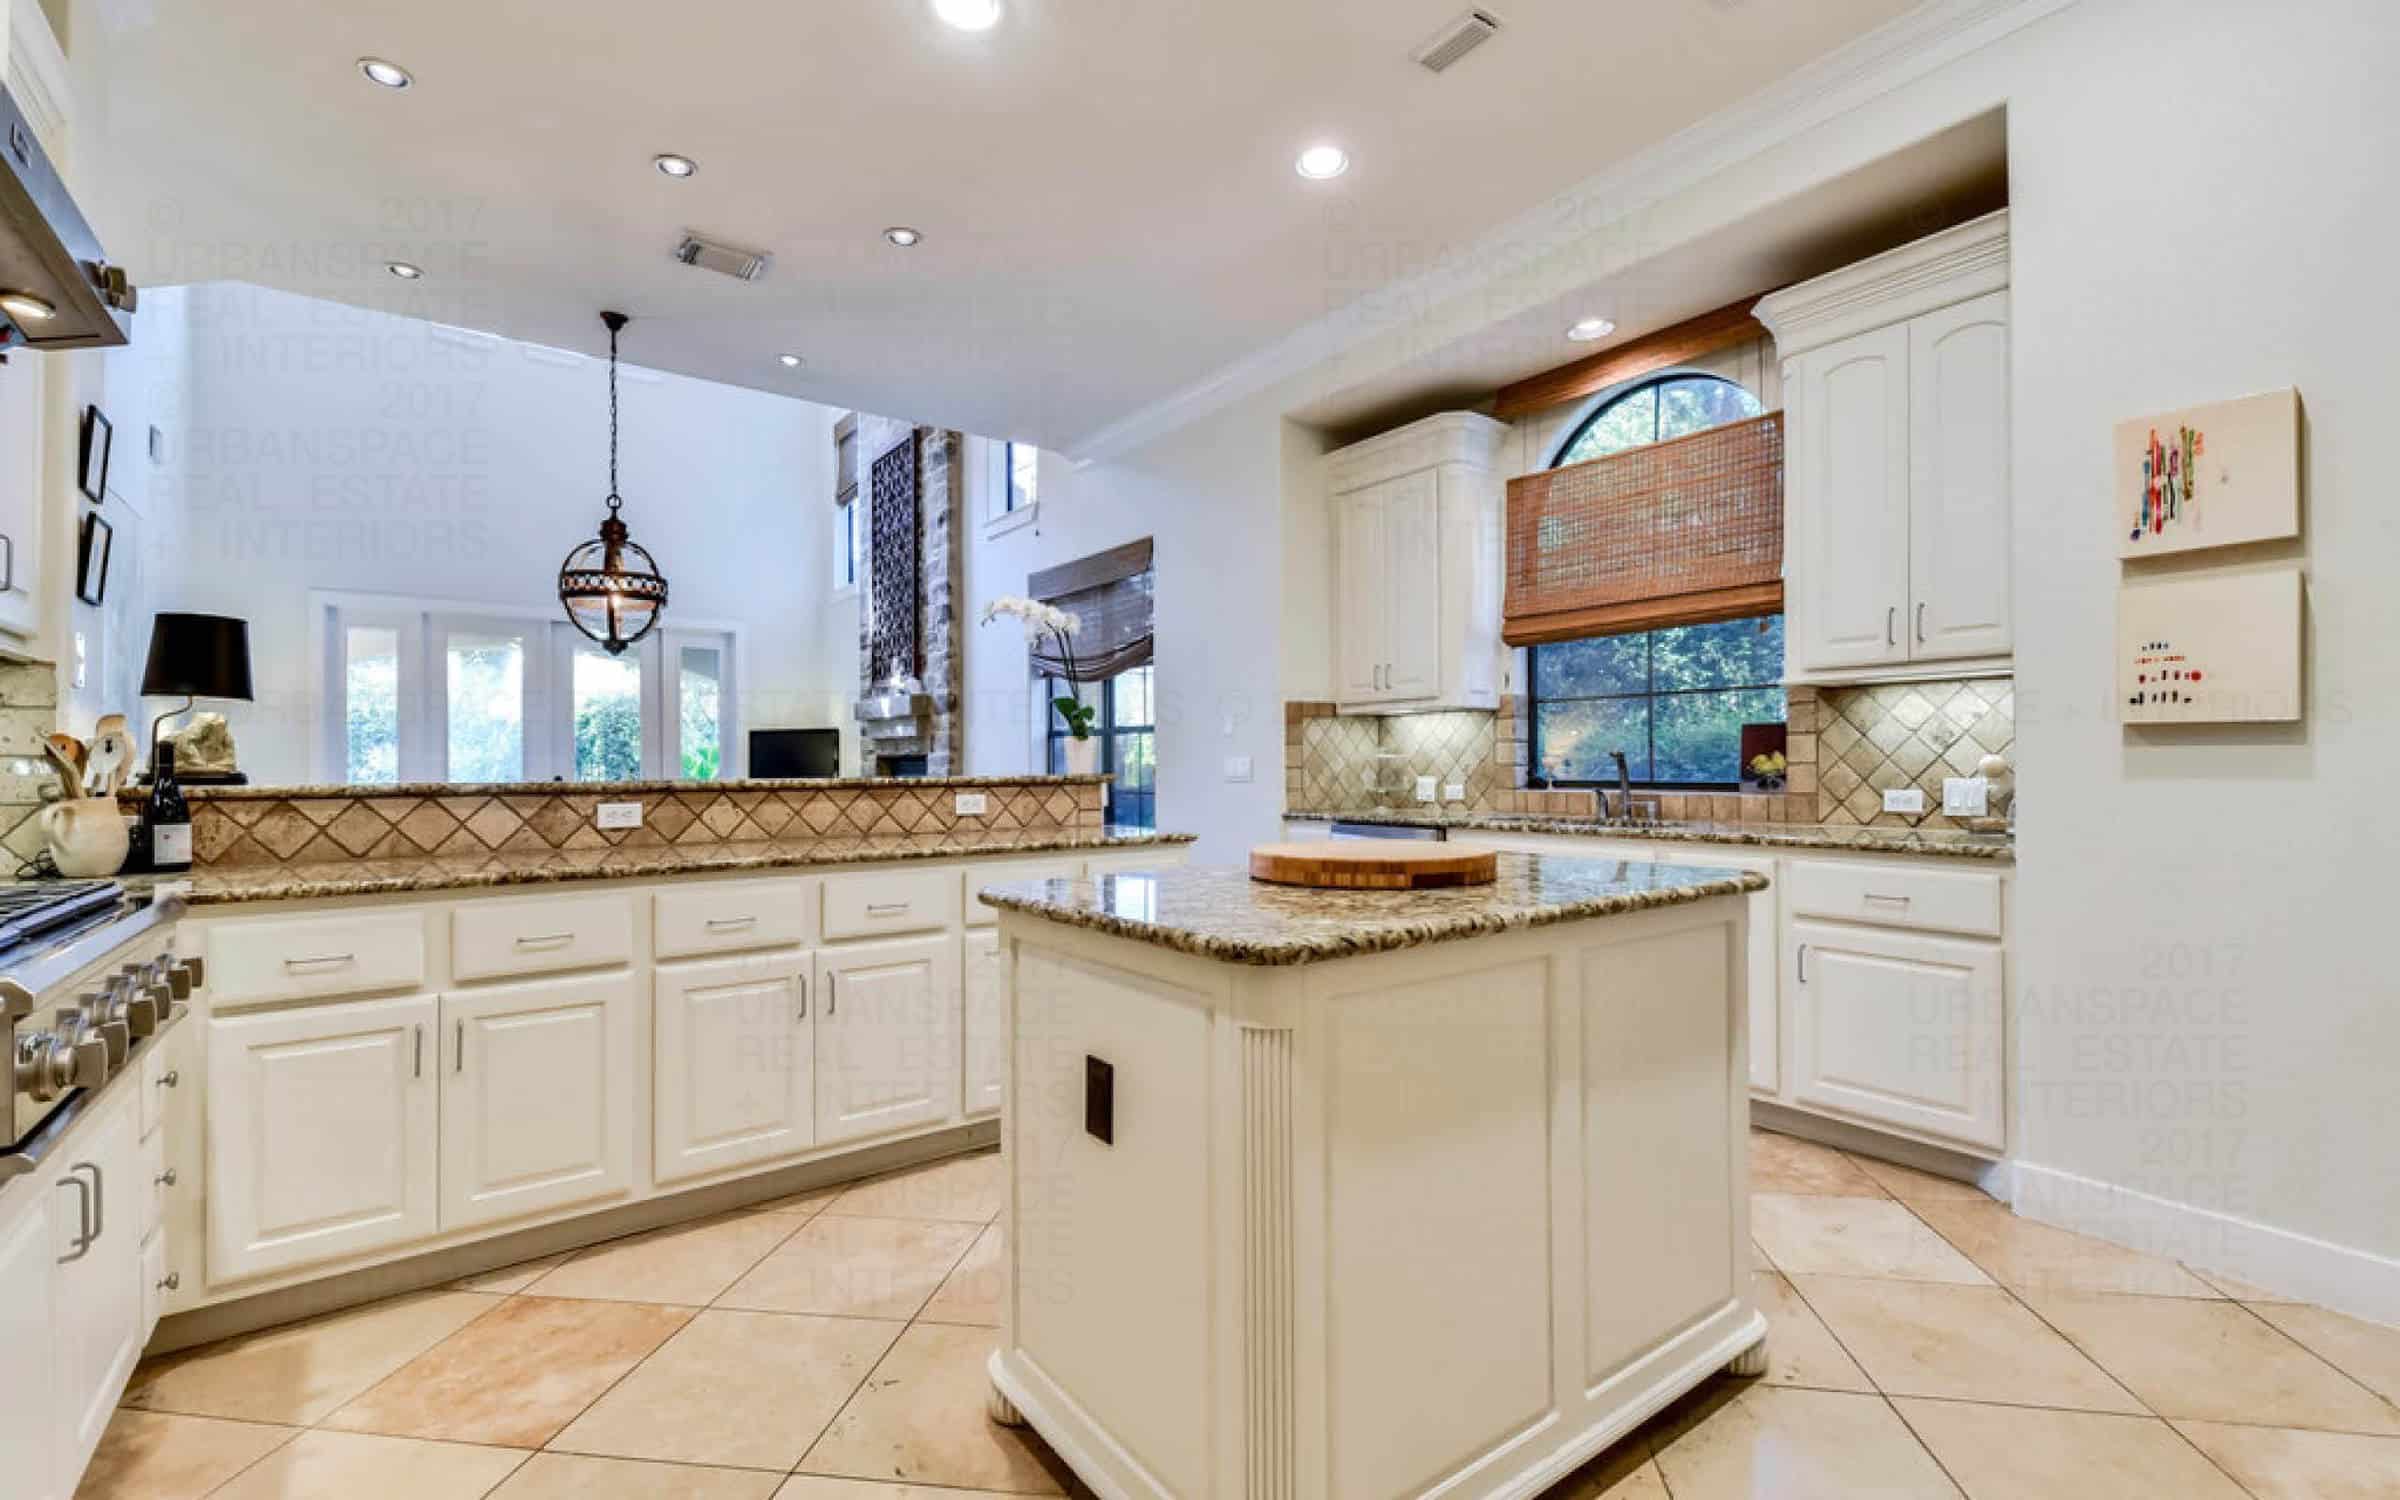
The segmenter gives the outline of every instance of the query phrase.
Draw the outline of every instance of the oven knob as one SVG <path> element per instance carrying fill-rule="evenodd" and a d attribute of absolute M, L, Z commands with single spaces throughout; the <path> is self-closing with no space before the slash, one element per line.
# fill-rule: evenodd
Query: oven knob
<path fill-rule="evenodd" d="M 134 1038 L 145 1038 L 153 1035 L 169 1013 L 172 999 L 164 988 L 154 987 L 129 999 L 124 1016 Z"/>
<path fill-rule="evenodd" d="M 205 984 L 204 960 L 196 955 L 177 962 L 170 971 L 176 999 L 188 999 L 191 991 Z"/>
<path fill-rule="evenodd" d="M 93 1029 L 103 1045 L 105 1060 L 105 1076 L 122 1068 L 130 1051 L 131 1035 L 128 1021 L 120 1017 L 99 1021 Z"/>
<path fill-rule="evenodd" d="M 106 1082 L 111 1070 L 109 1043 L 103 1035 L 96 1033 L 78 1037 L 66 1044 L 67 1087 L 96 1089 Z"/>
<path fill-rule="evenodd" d="M 54 1067 L 54 1060 L 59 1051 L 58 1038 L 46 1032 L 28 1032 L 17 1037 L 13 1065 L 15 1090 L 39 1103 L 55 1099 L 61 1090 Z"/>

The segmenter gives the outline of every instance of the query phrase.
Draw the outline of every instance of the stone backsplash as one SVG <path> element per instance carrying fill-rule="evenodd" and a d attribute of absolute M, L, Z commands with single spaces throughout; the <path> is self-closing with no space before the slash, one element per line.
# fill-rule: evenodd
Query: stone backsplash
<path fill-rule="evenodd" d="M 13 875 L 42 851 L 44 843 L 36 816 L 44 804 L 44 792 L 54 787 L 59 775 L 44 754 L 45 739 L 56 727 L 59 699 L 56 668 L 48 662 L 0 662 L 0 848 L 6 851 L 0 879 Z"/>

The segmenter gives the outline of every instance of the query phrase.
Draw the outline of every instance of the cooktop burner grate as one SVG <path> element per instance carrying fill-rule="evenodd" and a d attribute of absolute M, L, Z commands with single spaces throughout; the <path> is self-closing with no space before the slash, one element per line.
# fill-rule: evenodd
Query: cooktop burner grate
<path fill-rule="evenodd" d="M 119 882 L 108 880 L 34 882 L 0 887 L 0 956 L 44 934 L 115 906 L 123 893 Z"/>

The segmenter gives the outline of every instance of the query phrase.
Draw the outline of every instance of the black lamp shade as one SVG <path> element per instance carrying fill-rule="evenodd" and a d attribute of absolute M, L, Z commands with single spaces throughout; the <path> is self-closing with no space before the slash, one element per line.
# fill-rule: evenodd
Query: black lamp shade
<path fill-rule="evenodd" d="M 141 690 L 143 696 L 188 696 L 198 698 L 252 700 L 253 694 L 247 624 L 244 619 L 206 614 L 161 612 L 155 618 Z"/>

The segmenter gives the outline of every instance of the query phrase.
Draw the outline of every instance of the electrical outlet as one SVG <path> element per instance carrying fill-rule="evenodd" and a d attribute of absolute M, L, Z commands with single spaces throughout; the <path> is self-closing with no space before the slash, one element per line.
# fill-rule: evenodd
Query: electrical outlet
<path fill-rule="evenodd" d="M 641 827 L 643 822 L 643 804 L 639 802 L 604 802 L 597 805 L 595 812 L 596 827 L 605 830 L 627 830 Z"/>
<path fill-rule="evenodd" d="M 1428 775 L 1416 777 L 1415 792 L 1416 800 L 1421 803 L 1432 803 L 1436 801 L 1437 793 L 1437 778 Z"/>
<path fill-rule="evenodd" d="M 1945 778 L 1943 782 L 1943 813 L 1950 816 L 1980 817 L 1987 814 L 1989 782 L 1984 776 Z"/>
<path fill-rule="evenodd" d="M 987 815 L 988 805 L 987 795 L 980 792 L 957 792 L 954 799 L 954 814 L 961 817 L 981 817 Z"/>
<path fill-rule="evenodd" d="M 1252 781 L 1254 773 L 1254 763 L 1252 757 L 1245 755 L 1228 756 L 1224 763 L 1224 776 L 1226 781 L 1234 783 L 1246 783 Z"/>
<path fill-rule="evenodd" d="M 1444 793 L 1444 801 L 1454 803 L 1466 801 L 1466 789 L 1464 783 L 1453 782 L 1445 784 Z"/>
<path fill-rule="evenodd" d="M 1882 810 L 1887 813 L 1910 814 L 1922 814 L 1926 811 L 1924 793 L 1918 787 L 1885 789 L 1882 793 Z"/>

